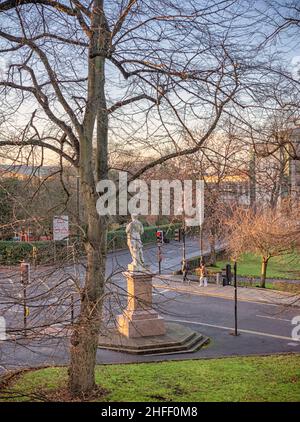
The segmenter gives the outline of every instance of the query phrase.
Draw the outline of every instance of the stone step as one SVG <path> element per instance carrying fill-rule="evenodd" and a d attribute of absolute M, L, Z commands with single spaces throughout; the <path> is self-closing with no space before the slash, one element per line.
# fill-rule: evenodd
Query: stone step
<path fill-rule="evenodd" d="M 159 341 L 158 343 L 155 343 L 155 339 L 150 338 L 149 336 L 145 342 L 145 343 L 138 344 L 139 338 L 136 342 L 136 344 L 131 344 L 121 343 L 115 346 L 114 345 L 114 350 L 116 350 L 123 349 L 127 351 L 131 350 L 135 353 L 136 350 L 152 350 L 157 348 L 159 349 L 169 347 L 167 348 L 180 346 L 184 347 L 187 344 L 194 341 L 195 337 L 195 333 L 193 332 L 178 341 L 174 341 L 176 340 L 171 341 L 167 339 L 163 342 Z M 107 342 L 108 343 L 104 343 L 102 348 L 111 344 Z M 149 341 L 149 344 L 146 343 L 146 341 Z M 152 340 L 152 344 L 150 344 L 151 339 Z"/>
<path fill-rule="evenodd" d="M 110 341 L 108 336 L 106 341 L 102 340 L 98 347 L 101 348 L 121 352 L 125 352 L 130 354 L 145 355 L 158 355 L 185 353 L 192 353 L 200 349 L 203 345 L 208 343 L 209 339 L 201 334 L 187 329 L 184 337 L 182 336 L 174 336 L 174 328 L 179 327 L 172 324 L 171 328 L 173 329 L 172 335 L 155 338 L 130 340 L 123 339 L 123 343 L 119 336 L 119 341 Z"/>
<path fill-rule="evenodd" d="M 209 338 L 204 336 L 201 336 L 200 340 L 198 339 L 194 345 L 190 347 L 183 350 L 171 351 L 162 351 L 158 353 L 154 353 L 153 355 L 158 355 L 156 354 L 163 355 L 170 355 L 186 353 L 192 353 L 196 352 L 209 343 Z M 153 354 L 149 353 L 149 355 L 147 352 L 147 355 L 151 356 Z"/>
<path fill-rule="evenodd" d="M 189 342 L 185 343 L 179 343 L 176 345 L 169 346 L 165 347 L 158 347 L 151 349 L 144 350 L 138 349 L 131 353 L 140 354 L 154 355 L 161 354 L 165 355 L 166 354 L 191 353 L 198 350 L 202 347 L 204 343 L 207 343 L 208 339 L 201 335 L 195 335 Z"/>

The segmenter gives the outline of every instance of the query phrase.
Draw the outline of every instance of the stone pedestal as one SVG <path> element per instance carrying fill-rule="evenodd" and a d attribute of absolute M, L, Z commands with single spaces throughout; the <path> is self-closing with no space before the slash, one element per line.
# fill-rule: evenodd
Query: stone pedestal
<path fill-rule="evenodd" d="M 130 271 L 123 273 L 127 280 L 127 306 L 122 315 L 117 316 L 118 332 L 128 338 L 133 338 L 164 335 L 166 331 L 165 322 L 163 318 L 152 308 L 152 274 L 146 271 L 142 272 Z"/>

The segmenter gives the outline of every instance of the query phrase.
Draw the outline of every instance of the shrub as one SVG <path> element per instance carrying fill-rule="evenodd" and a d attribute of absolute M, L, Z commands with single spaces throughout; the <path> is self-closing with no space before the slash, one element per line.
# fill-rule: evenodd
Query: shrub
<path fill-rule="evenodd" d="M 72 250 L 67 248 L 66 242 L 63 241 L 54 243 L 50 241 L 17 242 L 15 241 L 0 241 L 0 265 L 14 265 L 18 264 L 23 260 L 33 263 L 34 262 L 33 251 L 35 246 L 37 253 L 36 263 L 41 264 L 52 263 L 56 258 L 56 261 L 72 259 Z M 164 231 L 168 239 L 174 239 L 174 230 L 180 227 L 180 224 L 173 224 L 171 225 L 164 225 L 159 227 L 153 226 L 144 228 L 144 233 L 142 239 L 144 244 L 156 242 L 156 231 L 158 228 Z M 126 229 L 122 228 L 114 231 L 109 231 L 107 240 L 109 251 L 125 248 L 127 241 L 125 230 Z M 76 251 L 77 255 L 82 256 L 84 255 L 84 248 L 82 243 L 76 245 Z"/>

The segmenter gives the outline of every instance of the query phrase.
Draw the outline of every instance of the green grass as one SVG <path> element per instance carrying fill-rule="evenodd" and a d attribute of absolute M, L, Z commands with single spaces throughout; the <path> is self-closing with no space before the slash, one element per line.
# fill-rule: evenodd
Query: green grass
<path fill-rule="evenodd" d="M 300 401 L 300 355 L 282 355 L 280 356 L 231 358 L 138 364 L 97 366 L 96 379 L 98 384 L 107 390 L 107 394 L 98 401 L 110 402 L 119 401 L 128 402 L 155 401 L 159 402 L 168 401 L 194 401 L 198 402 L 211 401 L 234 401 L 238 402 L 253 401 Z M 8 394 L 2 391 L 0 401 L 30 401 L 30 395 L 35 392 L 53 393 L 53 391 L 65 387 L 67 380 L 67 368 L 52 367 L 23 373 L 9 388 L 16 394 L 25 394 L 25 396 L 12 398 L 12 393 Z"/>
<path fill-rule="evenodd" d="M 267 278 L 282 279 L 300 279 L 300 256 L 295 254 L 288 254 L 283 256 L 271 258 L 269 261 L 267 271 Z M 252 254 L 247 253 L 242 256 L 238 261 L 237 272 L 239 276 L 252 277 L 260 277 L 261 273 L 261 258 Z M 225 267 L 228 262 L 223 260 L 217 262 L 217 267 L 221 268 Z"/>

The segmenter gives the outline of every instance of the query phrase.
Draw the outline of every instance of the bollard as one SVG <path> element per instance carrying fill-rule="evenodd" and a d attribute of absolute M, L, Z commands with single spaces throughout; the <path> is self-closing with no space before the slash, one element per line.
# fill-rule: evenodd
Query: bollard
<path fill-rule="evenodd" d="M 36 268 L 37 262 L 37 255 L 38 251 L 36 246 L 33 246 L 32 249 L 32 255 L 34 268 Z"/>

